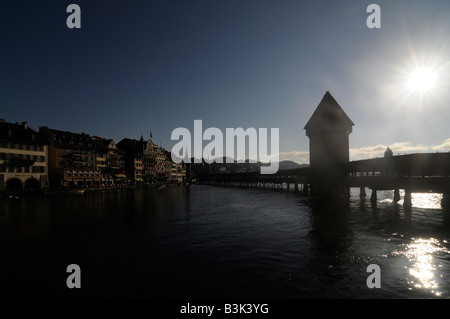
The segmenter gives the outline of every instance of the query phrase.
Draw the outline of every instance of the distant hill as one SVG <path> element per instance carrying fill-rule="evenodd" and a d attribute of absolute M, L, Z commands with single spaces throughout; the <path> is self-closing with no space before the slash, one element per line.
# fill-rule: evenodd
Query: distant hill
<path fill-rule="evenodd" d="M 296 169 L 304 167 L 308 167 L 310 165 L 304 164 L 299 164 L 293 161 L 286 160 L 284 161 L 279 162 L 279 170 L 283 170 Z"/>
<path fill-rule="evenodd" d="M 224 157 L 224 163 L 218 163 L 214 162 L 210 164 L 204 162 L 202 163 L 193 163 L 192 169 L 195 173 L 204 174 L 209 174 L 207 173 L 216 174 L 236 173 L 255 172 L 260 172 L 260 167 L 269 165 L 264 163 L 259 162 L 255 163 L 248 163 L 248 161 L 245 163 L 226 163 Z M 286 160 L 279 162 L 278 170 L 285 170 L 296 169 L 310 166 L 306 164 L 299 164 L 293 161 Z"/>

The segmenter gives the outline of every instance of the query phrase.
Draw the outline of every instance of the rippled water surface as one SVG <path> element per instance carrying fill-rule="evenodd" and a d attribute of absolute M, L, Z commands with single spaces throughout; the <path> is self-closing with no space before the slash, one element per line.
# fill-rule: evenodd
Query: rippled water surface
<path fill-rule="evenodd" d="M 377 205 L 371 204 L 369 198 L 361 201 L 357 191 L 353 192 L 349 204 L 321 203 L 295 192 L 193 185 L 162 190 L 144 189 L 85 193 L 81 195 L 49 195 L 0 200 L 0 262 L 2 266 L 0 290 L 2 296 L 20 296 L 63 297 L 73 293 L 66 285 L 68 264 L 78 264 L 81 268 L 82 287 L 77 293 L 85 297 L 204 298 L 450 298 L 450 215 L 439 209 L 440 194 L 414 194 L 412 211 L 405 211 L 400 203 L 392 203 L 393 192 L 379 192 Z M 369 289 L 366 284 L 369 264 L 379 264 L 381 272 L 381 289 Z"/>

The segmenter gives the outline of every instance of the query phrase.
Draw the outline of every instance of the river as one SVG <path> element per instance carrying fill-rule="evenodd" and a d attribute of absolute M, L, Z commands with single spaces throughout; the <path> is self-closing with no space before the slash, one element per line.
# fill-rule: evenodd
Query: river
<path fill-rule="evenodd" d="M 74 296 L 98 298 L 268 298 L 272 299 L 321 298 L 450 298 L 450 215 L 439 208 L 440 194 L 413 194 L 413 208 L 406 211 L 400 203 L 392 203 L 393 192 L 379 192 L 377 205 L 370 203 L 370 192 L 365 200 L 358 198 L 359 190 L 353 190 L 349 203 L 321 203 L 293 191 L 192 185 L 162 189 L 129 189 L 79 194 L 53 194 L 0 199 L 0 262 L 2 266 L 0 292 L 3 297 L 69 297 Z M 67 267 L 75 263 L 81 268 L 81 289 L 70 289 L 66 287 Z M 379 264 L 381 288 L 368 289 L 366 281 L 370 274 L 366 268 L 371 264 Z"/>

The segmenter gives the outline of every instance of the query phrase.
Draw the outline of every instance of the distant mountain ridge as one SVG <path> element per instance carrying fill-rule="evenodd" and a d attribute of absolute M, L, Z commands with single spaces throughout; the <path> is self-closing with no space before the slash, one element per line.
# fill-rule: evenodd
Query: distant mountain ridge
<path fill-rule="evenodd" d="M 284 161 L 279 162 L 279 170 L 285 170 L 296 169 L 305 167 L 309 167 L 309 165 L 307 164 L 299 164 L 293 161 L 288 160 L 284 160 Z"/>
<path fill-rule="evenodd" d="M 209 164 L 204 161 L 201 163 L 195 163 L 192 159 L 192 171 L 196 173 L 209 174 L 207 173 L 214 174 L 239 173 L 254 172 L 260 172 L 260 166 L 269 166 L 269 163 L 263 163 L 259 162 L 255 163 L 250 163 L 247 159 L 245 163 L 238 163 L 230 158 L 227 159 L 234 162 L 228 163 L 226 161 L 227 158 L 223 157 L 223 163 L 213 162 Z M 299 164 L 293 161 L 288 160 L 284 160 L 279 162 L 278 170 L 288 170 L 301 168 L 310 166 L 307 164 Z"/>

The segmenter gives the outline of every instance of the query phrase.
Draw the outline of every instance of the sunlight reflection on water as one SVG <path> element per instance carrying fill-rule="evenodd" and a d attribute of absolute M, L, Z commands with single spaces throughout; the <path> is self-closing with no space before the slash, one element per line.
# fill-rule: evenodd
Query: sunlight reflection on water
<path fill-rule="evenodd" d="M 442 194 L 438 193 L 412 193 L 411 197 L 412 205 L 413 207 L 427 209 L 441 209 Z M 383 203 L 389 203 L 393 202 L 393 191 L 377 191 L 380 193 L 378 202 Z M 405 192 L 401 188 L 399 191 L 401 200 L 397 202 L 399 205 L 403 205 Z"/>
<path fill-rule="evenodd" d="M 442 194 L 432 193 L 413 193 L 412 196 L 412 204 L 414 207 L 430 209 L 440 209 L 441 207 Z M 402 192 L 400 192 L 400 193 L 402 197 Z"/>
<path fill-rule="evenodd" d="M 407 281 L 410 286 L 409 290 L 418 289 L 426 289 L 436 296 L 442 296 L 439 285 L 439 281 L 442 276 L 436 273 L 437 269 L 442 267 L 439 261 L 434 258 L 440 254 L 450 254 L 450 251 L 446 248 L 437 240 L 433 238 L 424 239 L 420 238 L 416 239 L 412 237 L 412 242 L 406 245 L 404 251 L 399 251 L 392 253 L 395 255 L 402 255 L 409 259 L 410 265 L 405 266 L 408 270 L 408 272 L 412 277 Z M 444 239 L 443 243 L 448 243 Z"/>

